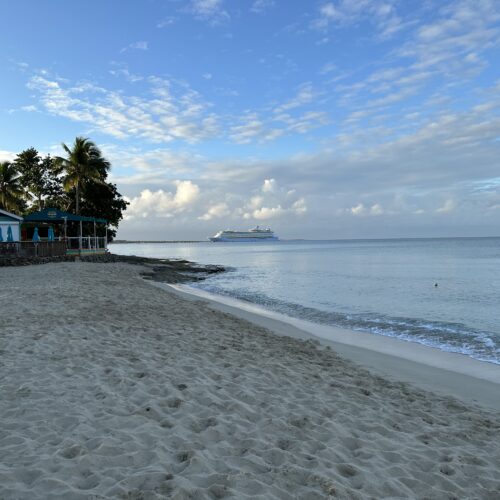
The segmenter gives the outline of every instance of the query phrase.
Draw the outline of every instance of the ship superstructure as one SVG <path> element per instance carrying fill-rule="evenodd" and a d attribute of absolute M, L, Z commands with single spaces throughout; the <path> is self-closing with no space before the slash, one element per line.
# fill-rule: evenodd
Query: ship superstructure
<path fill-rule="evenodd" d="M 275 241 L 279 239 L 270 228 L 263 229 L 258 226 L 247 231 L 240 231 L 228 230 L 220 231 L 210 238 L 210 241 L 217 242 L 246 242 L 269 241 Z"/>

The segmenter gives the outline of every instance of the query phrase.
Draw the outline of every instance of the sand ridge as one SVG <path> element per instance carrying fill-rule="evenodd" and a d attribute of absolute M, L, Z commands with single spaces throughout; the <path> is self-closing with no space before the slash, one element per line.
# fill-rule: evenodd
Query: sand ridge
<path fill-rule="evenodd" d="M 238 318 L 154 288 L 139 278 L 140 267 L 126 264 L 61 263 L 27 268 L 0 268 L 0 424 L 0 498 L 30 499 L 43 498 L 172 498 L 176 499 L 243 498 L 280 499 L 353 498 L 500 498 L 500 419 L 494 413 L 379 377 L 337 356 L 332 350 L 318 349 L 314 342 L 280 337 Z"/>

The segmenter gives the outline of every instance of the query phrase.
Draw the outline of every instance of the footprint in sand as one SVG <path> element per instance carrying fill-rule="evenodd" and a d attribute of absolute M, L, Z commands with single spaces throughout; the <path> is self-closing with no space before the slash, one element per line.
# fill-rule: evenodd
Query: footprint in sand
<path fill-rule="evenodd" d="M 73 459 L 82 454 L 83 450 L 80 446 L 76 445 L 73 445 L 61 451 L 61 456 L 67 459 Z"/>
<path fill-rule="evenodd" d="M 182 451 L 178 453 L 177 453 L 176 457 L 179 462 L 184 463 L 188 461 L 194 456 L 194 452 L 190 451 Z"/>
<path fill-rule="evenodd" d="M 348 478 L 356 476 L 358 473 L 357 469 L 353 466 L 349 464 L 338 464 L 337 467 L 338 472 L 344 477 Z"/>
<path fill-rule="evenodd" d="M 179 398 L 172 398 L 168 400 L 167 401 L 167 406 L 171 408 L 179 408 L 183 402 L 184 401 Z"/>
<path fill-rule="evenodd" d="M 440 472 L 445 475 L 450 476 L 455 474 L 455 469 L 451 467 L 451 466 L 447 464 L 443 464 L 440 468 Z"/>

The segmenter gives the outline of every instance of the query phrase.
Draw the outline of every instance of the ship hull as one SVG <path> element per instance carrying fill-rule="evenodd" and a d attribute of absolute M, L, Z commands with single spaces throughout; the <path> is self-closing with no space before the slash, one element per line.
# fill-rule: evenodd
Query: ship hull
<path fill-rule="evenodd" d="M 278 241 L 278 238 L 273 236 L 274 237 L 258 238 L 237 238 L 217 237 L 213 237 L 209 238 L 210 241 L 215 242 L 222 242 L 239 243 L 254 242 L 252 243 L 259 242 L 267 242 Z"/>

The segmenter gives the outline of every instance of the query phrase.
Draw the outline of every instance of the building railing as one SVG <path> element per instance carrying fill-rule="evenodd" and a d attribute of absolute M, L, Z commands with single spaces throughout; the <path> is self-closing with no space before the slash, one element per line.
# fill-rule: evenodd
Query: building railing
<path fill-rule="evenodd" d="M 66 245 L 65 241 L 40 241 L 38 242 L 26 241 L 20 242 L 0 242 L 0 258 L 5 257 L 7 258 L 12 257 L 40 257 L 61 256 L 66 254 Z"/>
<path fill-rule="evenodd" d="M 67 238 L 67 250 L 78 250 L 80 249 L 85 250 L 102 251 L 106 250 L 107 246 L 106 241 L 106 237 L 81 236 L 83 237 L 71 237 Z"/>
<path fill-rule="evenodd" d="M 5 257 L 10 257 L 17 256 L 18 254 L 18 243 L 16 242 L 0 242 L 0 258 Z"/>
<path fill-rule="evenodd" d="M 106 237 L 96 237 L 86 236 L 81 238 L 77 237 L 71 237 L 59 240 L 42 240 L 35 242 L 31 241 L 11 242 L 0 242 L 0 258 L 25 257 L 38 257 L 61 256 L 70 253 L 75 254 L 81 251 L 88 253 L 104 253 L 107 249 L 107 241 Z"/>

